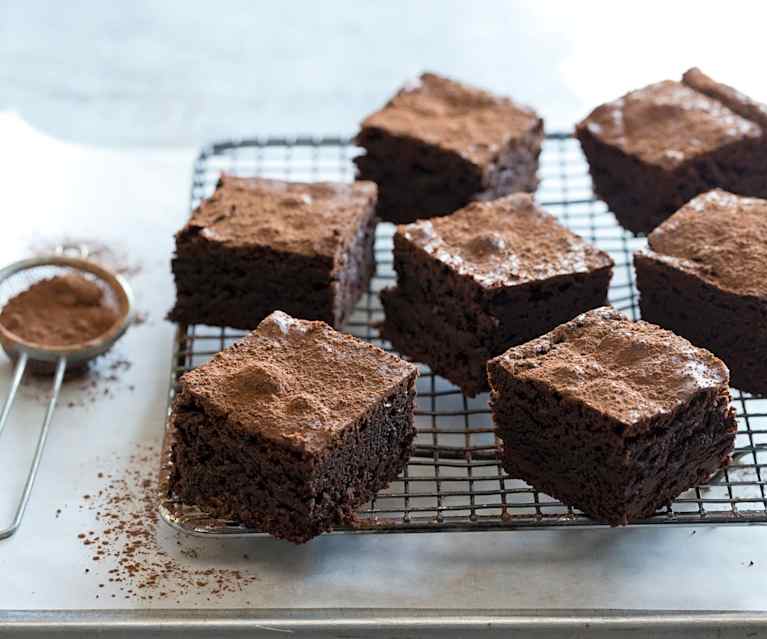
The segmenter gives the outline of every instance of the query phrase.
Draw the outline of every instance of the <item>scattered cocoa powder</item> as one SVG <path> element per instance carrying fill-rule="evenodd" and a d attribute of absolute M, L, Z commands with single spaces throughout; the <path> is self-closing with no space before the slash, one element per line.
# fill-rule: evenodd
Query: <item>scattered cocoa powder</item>
<path fill-rule="evenodd" d="M 94 281 L 73 272 L 37 281 L 27 289 L 11 298 L 0 311 L 0 324 L 24 340 L 52 347 L 71 346 L 96 338 L 105 333 L 118 321 L 119 315 L 114 305 L 108 298 L 105 289 Z"/>
<path fill-rule="evenodd" d="M 132 393 L 136 387 L 132 384 L 125 385 L 123 378 L 126 372 L 132 368 L 132 363 L 118 350 L 113 350 L 93 361 L 86 367 L 77 369 L 68 369 L 63 385 L 64 393 L 74 393 L 59 405 L 72 409 L 85 406 L 103 399 L 112 399 L 121 391 L 126 389 Z M 33 374 L 24 377 L 22 384 L 22 392 L 26 398 L 39 403 L 48 402 L 51 385 L 50 376 L 38 376 Z"/>
<path fill-rule="evenodd" d="M 88 238 L 66 237 L 56 240 L 45 238 L 38 238 L 28 247 L 33 256 L 43 256 L 62 253 L 74 257 L 81 257 L 97 263 L 114 272 L 130 278 L 139 275 L 142 271 L 142 267 L 128 251 L 114 246 L 107 245 L 100 241 Z"/>
<path fill-rule="evenodd" d="M 227 593 L 238 592 L 258 580 L 257 576 L 229 568 L 205 568 L 195 565 L 201 550 L 188 545 L 187 539 L 179 535 L 176 540 L 179 552 L 176 556 L 163 547 L 158 539 L 159 520 L 157 467 L 159 452 L 156 446 L 142 445 L 121 466 L 126 469 L 119 474 L 99 472 L 95 476 L 104 482 L 103 487 L 79 504 L 82 510 L 92 511 L 100 528 L 98 532 L 88 531 L 79 534 L 78 538 L 96 563 L 88 573 L 100 584 L 106 581 L 116 586 L 122 598 L 146 601 L 156 599 L 179 599 L 192 593 L 212 599 L 224 597 Z"/>

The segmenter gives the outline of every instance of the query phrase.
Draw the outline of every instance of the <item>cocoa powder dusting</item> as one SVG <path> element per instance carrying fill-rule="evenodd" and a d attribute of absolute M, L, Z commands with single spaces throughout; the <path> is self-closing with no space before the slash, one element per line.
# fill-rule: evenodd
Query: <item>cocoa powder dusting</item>
<path fill-rule="evenodd" d="M 95 476 L 103 482 L 103 487 L 94 494 L 82 497 L 79 509 L 93 511 L 99 530 L 82 531 L 77 537 L 87 550 L 94 565 L 84 571 L 95 580 L 97 585 L 107 582 L 117 591 L 111 597 L 148 601 L 158 599 L 171 599 L 179 602 L 181 598 L 193 594 L 209 599 L 222 598 L 228 593 L 240 592 L 259 578 L 236 569 L 195 566 L 199 551 L 195 547 L 187 547 L 183 537 L 177 536 L 175 553 L 163 547 L 158 537 L 159 527 L 164 525 L 159 521 L 157 463 L 159 448 L 149 445 L 140 445 L 122 466 L 126 469 L 120 475 L 100 472 Z"/>
<path fill-rule="evenodd" d="M 107 332 L 119 319 L 119 314 L 99 284 L 78 274 L 71 273 L 41 280 L 10 299 L 0 313 L 0 324 L 24 340 L 50 347 L 71 346 L 97 338 Z"/>

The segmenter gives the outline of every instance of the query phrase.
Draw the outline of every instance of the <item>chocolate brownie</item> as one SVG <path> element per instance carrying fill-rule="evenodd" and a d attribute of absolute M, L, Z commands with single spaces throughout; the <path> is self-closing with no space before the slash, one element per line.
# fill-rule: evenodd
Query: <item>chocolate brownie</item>
<path fill-rule="evenodd" d="M 597 108 L 576 127 L 576 133 L 589 164 L 595 192 L 607 203 L 622 226 L 636 233 L 648 233 L 692 197 L 715 187 L 746 195 L 767 196 L 767 145 L 764 131 L 750 108 L 734 108 L 736 100 L 725 97 L 724 92 L 707 89 L 691 78 L 698 78 L 695 72 L 688 72 L 686 81 L 692 85 L 671 81 L 664 81 L 633 92 Z"/>
<path fill-rule="evenodd" d="M 513 345 L 524 342 L 589 309 L 605 304 L 613 263 L 611 258 L 559 224 L 555 218 L 535 205 L 530 195 L 519 193 L 488 202 L 476 202 L 447 217 L 425 220 L 399 227 L 394 237 L 394 267 L 397 273 L 397 287 L 380 292 L 385 314 L 382 334 L 397 350 L 429 365 L 433 371 L 458 385 L 469 396 L 487 389 L 485 362 Z"/>
<path fill-rule="evenodd" d="M 272 311 L 279 309 L 301 318 L 322 320 L 336 327 L 340 327 L 367 286 L 375 269 L 374 252 L 376 186 L 368 181 L 349 184 L 324 182 L 304 183 L 224 176 L 212 196 L 197 208 L 186 225 L 176 234 L 176 251 L 172 263 L 177 292 L 176 304 L 169 314 L 171 320 L 188 324 L 203 324 L 251 329 Z"/>
<path fill-rule="evenodd" d="M 720 356 L 730 368 L 733 385 L 741 390 L 767 394 L 767 200 L 739 196 L 720 190 L 712 190 L 693 199 L 652 232 L 648 238 L 648 248 L 636 253 L 634 259 L 640 296 L 639 303 L 643 319 L 663 326 Z"/>
<path fill-rule="evenodd" d="M 324 323 L 299 320 L 275 311 L 245 338 L 216 355 L 211 361 L 183 375 L 171 414 L 173 432 L 171 493 L 185 503 L 197 505 L 212 516 L 234 520 L 299 544 L 339 524 L 353 522 L 354 510 L 395 478 L 408 461 L 415 432 L 413 424 L 414 385 L 418 370 L 412 365 L 365 342 L 337 332 Z"/>
<path fill-rule="evenodd" d="M 505 98 L 426 72 L 416 82 L 405 85 L 382 109 L 365 118 L 355 142 L 366 150 L 365 154 L 355 158 L 359 178 L 376 182 L 379 187 L 379 214 L 383 219 L 397 223 L 447 214 L 475 199 L 490 199 L 518 191 L 534 191 L 538 184 L 536 174 L 543 133 L 543 121 L 534 111 Z"/>
<path fill-rule="evenodd" d="M 729 462 L 737 427 L 728 387 L 728 369 L 717 357 L 668 331 L 643 321 L 633 322 L 610 307 L 603 307 L 583 314 L 539 338 L 510 350 L 488 363 L 494 421 L 503 444 L 503 466 L 509 474 L 600 521 L 616 526 L 647 518 L 684 491 L 703 482 Z"/>

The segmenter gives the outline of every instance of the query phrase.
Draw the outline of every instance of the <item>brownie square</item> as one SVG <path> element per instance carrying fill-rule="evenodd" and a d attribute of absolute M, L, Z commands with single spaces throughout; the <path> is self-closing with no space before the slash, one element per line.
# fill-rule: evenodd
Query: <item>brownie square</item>
<path fill-rule="evenodd" d="M 176 322 L 252 329 L 271 312 L 278 309 L 302 318 L 321 320 L 340 328 L 366 287 L 375 270 L 374 251 L 376 186 L 370 182 L 342 183 L 305 183 L 223 176 L 215 192 L 194 211 L 189 221 L 176 235 L 176 251 L 171 263 L 177 291 L 176 303 L 168 318 Z"/>
<path fill-rule="evenodd" d="M 692 197 L 715 187 L 746 195 L 767 196 L 767 145 L 762 127 L 755 121 L 743 117 L 726 105 L 733 102 L 716 99 L 684 83 L 665 81 L 629 93 L 596 109 L 576 126 L 576 133 L 589 164 L 595 192 L 607 203 L 622 226 L 635 233 L 648 233 Z"/>
<path fill-rule="evenodd" d="M 488 363 L 493 417 L 503 445 L 503 466 L 509 474 L 600 521 L 616 526 L 647 518 L 684 491 L 703 482 L 729 462 L 737 426 L 729 395 L 727 367 L 714 355 L 661 328 L 642 321 L 633 322 L 610 307 L 603 307 L 583 314 L 534 341 L 513 348 Z"/>
<path fill-rule="evenodd" d="M 355 158 L 359 178 L 376 182 L 379 187 L 378 212 L 383 219 L 397 223 L 447 214 L 475 199 L 490 199 L 518 191 L 534 191 L 538 184 L 536 174 L 543 133 L 543 121 L 534 111 L 511 100 L 426 72 L 416 82 L 405 85 L 382 109 L 365 118 L 355 142 L 365 149 L 365 154 Z"/>
<path fill-rule="evenodd" d="M 172 452 L 171 494 L 186 503 L 197 505 L 212 516 L 237 521 L 299 544 L 341 523 L 354 522 L 354 510 L 394 479 L 407 463 L 415 433 L 413 422 L 414 383 L 418 372 L 414 366 L 361 340 L 337 332 L 324 323 L 296 320 L 278 310 L 265 319 L 254 332 L 181 378 L 171 417 L 174 436 Z"/>
<path fill-rule="evenodd" d="M 452 215 L 398 227 L 394 237 L 394 267 L 397 273 L 397 287 L 380 292 L 385 314 L 382 334 L 398 350 L 414 359 L 429 364 L 433 371 L 454 383 L 470 396 L 488 389 L 485 363 L 511 346 L 538 336 L 584 311 L 605 304 L 613 263 L 611 258 L 559 224 L 555 218 L 535 205 L 530 195 L 519 193 L 487 202 L 474 202 Z"/>
<path fill-rule="evenodd" d="M 648 248 L 635 253 L 634 259 L 640 296 L 639 303 L 643 319 L 660 325 L 711 351 L 724 360 L 731 372 L 732 384 L 739 389 L 755 393 L 767 393 L 767 200 L 739 196 L 720 190 L 712 190 L 693 199 L 652 232 L 648 238 Z"/>

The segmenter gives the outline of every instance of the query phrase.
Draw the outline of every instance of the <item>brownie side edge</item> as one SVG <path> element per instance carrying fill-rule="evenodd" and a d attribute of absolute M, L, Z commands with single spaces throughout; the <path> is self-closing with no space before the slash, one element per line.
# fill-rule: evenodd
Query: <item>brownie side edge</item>
<path fill-rule="evenodd" d="M 491 356 L 475 332 L 455 327 L 427 303 L 414 301 L 404 295 L 396 287 L 381 291 L 380 296 L 385 315 L 380 331 L 382 338 L 390 341 L 395 350 L 413 360 L 427 364 L 435 374 L 442 376 L 460 388 L 467 396 L 472 397 L 487 390 L 485 363 Z"/>
<path fill-rule="evenodd" d="M 363 127 L 355 140 L 357 144 L 365 149 L 366 153 L 353 159 L 357 169 L 357 178 L 375 182 L 378 186 L 378 215 L 384 220 L 396 223 L 407 223 L 423 217 L 434 217 L 448 214 L 468 203 L 474 195 L 482 190 L 482 168 L 454 151 L 407 136 L 397 135 L 376 127 Z"/>
<path fill-rule="evenodd" d="M 697 345 L 706 348 L 722 359 L 730 370 L 732 386 L 745 391 L 755 393 L 767 393 L 767 333 L 763 330 L 767 322 L 767 301 L 751 296 L 740 296 L 712 285 L 696 275 L 693 269 L 683 268 L 683 261 L 658 255 L 649 250 L 637 251 L 634 256 L 640 311 L 643 319 L 668 329 Z"/>
<path fill-rule="evenodd" d="M 352 313 L 355 305 L 367 290 L 371 278 L 375 275 L 376 265 L 374 245 L 377 222 L 375 203 L 369 207 L 366 217 L 349 245 L 338 258 L 332 273 L 332 288 L 334 323 L 334 327 L 340 327 Z"/>
<path fill-rule="evenodd" d="M 332 326 L 335 322 L 334 306 L 331 294 L 331 280 L 332 261 L 324 257 L 282 253 L 264 248 L 253 249 L 220 247 L 215 248 L 195 237 L 188 238 L 178 237 L 177 251 L 171 263 L 176 287 L 176 301 L 168 316 L 170 320 L 182 323 L 232 327 L 250 330 L 274 310 L 282 310 L 295 317 L 323 320 Z"/>
<path fill-rule="evenodd" d="M 544 137 L 544 121 L 540 117 L 536 126 L 529 131 L 520 139 L 512 139 L 485 169 L 483 175 L 483 191 L 474 195 L 473 199 L 484 200 L 495 199 L 516 192 L 535 192 L 539 184 L 539 180 L 537 175 L 542 144 Z"/>

